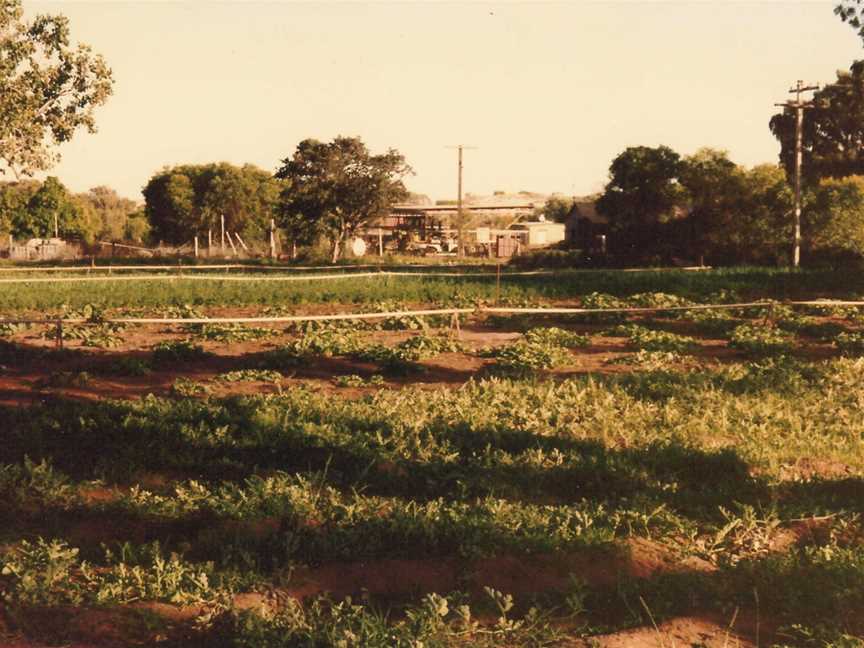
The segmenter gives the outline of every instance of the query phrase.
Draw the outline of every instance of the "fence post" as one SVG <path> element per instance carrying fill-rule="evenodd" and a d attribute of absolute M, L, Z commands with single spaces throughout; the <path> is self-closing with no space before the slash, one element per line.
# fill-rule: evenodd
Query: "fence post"
<path fill-rule="evenodd" d="M 63 348 L 63 337 L 62 318 L 58 316 L 56 326 L 56 346 L 61 349 Z"/>
<path fill-rule="evenodd" d="M 275 236 L 275 220 L 271 218 L 270 223 L 269 239 L 270 249 L 270 259 L 277 259 Z"/>

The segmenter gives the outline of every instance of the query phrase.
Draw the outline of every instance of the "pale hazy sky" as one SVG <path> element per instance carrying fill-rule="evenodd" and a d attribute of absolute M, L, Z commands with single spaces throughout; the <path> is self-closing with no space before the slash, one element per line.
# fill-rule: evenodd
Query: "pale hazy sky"
<path fill-rule="evenodd" d="M 825 83 L 864 54 L 860 39 L 833 15 L 834 0 L 766 2 L 695 2 L 425 3 L 163 2 L 24 1 L 26 14 L 61 12 L 70 18 L 73 37 L 105 56 L 116 77 L 115 94 L 97 113 L 98 135 L 82 132 L 60 149 L 64 160 L 51 172 L 76 192 L 104 183 L 137 200 L 148 178 L 164 165 L 226 161 L 274 170 L 304 137 L 328 140 L 339 134 L 360 136 L 374 152 L 396 147 L 416 170 L 408 188 L 438 198 L 454 198 L 456 191 L 456 152 L 444 146 L 461 143 L 478 147 L 465 153 L 464 191 L 483 194 L 498 190 L 587 194 L 603 187 L 612 158 L 628 146 L 665 144 L 686 155 L 705 145 L 727 149 L 735 161 L 747 165 L 777 161 L 778 146 L 766 124 L 796 79 Z"/>

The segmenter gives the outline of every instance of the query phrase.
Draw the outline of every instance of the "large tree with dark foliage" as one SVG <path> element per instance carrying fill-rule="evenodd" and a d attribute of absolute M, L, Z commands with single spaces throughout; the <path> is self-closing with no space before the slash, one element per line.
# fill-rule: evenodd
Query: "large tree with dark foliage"
<path fill-rule="evenodd" d="M 678 181 L 681 170 L 681 157 L 667 146 L 651 147 L 639 146 L 628 148 L 615 158 L 610 167 L 610 179 L 596 205 L 598 212 L 607 217 L 610 223 L 610 249 L 618 255 L 633 258 L 642 257 L 657 250 L 664 224 L 673 218 L 682 199 L 682 189 Z"/>
<path fill-rule="evenodd" d="M 803 155 L 802 176 L 806 186 L 815 186 L 820 178 L 837 178 L 864 173 L 864 61 L 856 61 L 850 68 L 850 72 L 838 72 L 836 81 L 815 92 L 811 108 L 805 111 L 802 135 Z M 780 162 L 790 178 L 794 175 L 796 117 L 794 108 L 785 108 L 783 112 L 774 115 L 770 121 L 770 128 L 781 145 Z"/>
<path fill-rule="evenodd" d="M 338 137 L 328 144 L 311 138 L 300 142 L 292 157 L 283 160 L 283 165 L 276 173 L 276 177 L 289 183 L 283 193 L 279 211 L 281 224 L 289 231 L 289 235 L 301 234 L 306 237 L 315 232 L 328 236 L 332 244 L 331 258 L 334 263 L 339 259 L 344 242 L 366 224 L 387 213 L 391 205 L 407 198 L 408 194 L 402 179 L 412 171 L 402 155 L 393 148 L 380 155 L 371 154 L 364 143 L 357 137 Z"/>
<path fill-rule="evenodd" d="M 282 184 L 266 171 L 249 164 L 239 167 L 226 163 L 200 165 L 183 165 L 164 169 L 153 176 L 143 190 L 145 209 L 155 239 L 177 244 L 188 243 L 194 235 L 219 230 L 223 215 L 228 231 L 241 232 L 250 237 L 261 238 L 269 226 L 270 219 L 274 217 Z"/>

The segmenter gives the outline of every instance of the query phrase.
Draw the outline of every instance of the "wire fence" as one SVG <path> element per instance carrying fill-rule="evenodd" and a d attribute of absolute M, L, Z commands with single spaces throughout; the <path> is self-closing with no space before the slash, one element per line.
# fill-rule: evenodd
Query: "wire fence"
<path fill-rule="evenodd" d="M 458 328 L 458 318 L 462 315 L 504 314 L 517 315 L 574 315 L 628 313 L 655 313 L 685 311 L 739 309 L 779 305 L 796 306 L 815 306 L 827 308 L 840 307 L 864 307 L 864 301 L 840 300 L 801 300 L 784 302 L 768 301 L 756 301 L 725 304 L 698 304 L 682 306 L 648 307 L 585 308 L 573 307 L 538 307 L 534 308 L 481 306 L 466 308 L 423 309 L 375 312 L 243 317 L 194 317 L 188 318 L 166 317 L 127 317 L 90 319 L 82 317 L 30 318 L 0 318 L 0 325 L 5 324 L 47 325 L 56 327 L 58 345 L 62 347 L 63 325 L 91 325 L 95 326 L 107 324 L 142 325 L 166 324 L 171 325 L 208 324 L 285 324 L 302 322 L 363 320 L 450 315 Z"/>

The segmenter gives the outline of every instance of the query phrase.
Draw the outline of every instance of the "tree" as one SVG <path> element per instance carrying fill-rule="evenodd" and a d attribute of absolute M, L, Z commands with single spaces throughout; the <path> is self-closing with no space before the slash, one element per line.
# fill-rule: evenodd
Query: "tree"
<path fill-rule="evenodd" d="M 126 239 L 128 221 L 133 214 L 139 211 L 139 206 L 136 202 L 118 195 L 115 190 L 105 186 L 91 188 L 87 193 L 78 195 L 78 199 L 93 215 L 96 236 L 114 241 Z"/>
<path fill-rule="evenodd" d="M 560 223 L 564 223 L 572 210 L 575 202 L 574 198 L 558 194 L 554 194 L 548 198 L 542 208 L 536 210 L 536 216 L 543 216 L 547 221 Z"/>
<path fill-rule="evenodd" d="M 834 13 L 839 16 L 842 21 L 847 23 L 853 28 L 857 30 L 859 36 L 864 40 L 864 0 L 842 0 L 834 7 Z"/>
<path fill-rule="evenodd" d="M 609 218 L 611 234 L 610 246 L 616 253 L 642 256 L 659 251 L 662 226 L 678 214 L 683 198 L 683 191 L 677 180 L 682 169 L 680 155 L 668 147 L 660 146 L 655 148 L 640 146 L 628 148 L 614 159 L 610 167 L 610 180 L 596 205 L 598 212 Z"/>
<path fill-rule="evenodd" d="M 680 183 L 687 196 L 688 214 L 682 228 L 682 244 L 686 255 L 694 254 L 712 261 L 712 257 L 726 254 L 724 248 L 728 248 L 728 235 L 740 215 L 738 207 L 744 191 L 745 173 L 728 156 L 727 152 L 709 148 L 703 148 L 683 159 L 680 169 Z"/>
<path fill-rule="evenodd" d="M 56 177 L 49 176 L 29 198 L 25 206 L 14 211 L 11 222 L 11 233 L 17 238 L 49 238 L 55 236 L 55 230 L 62 238 L 79 237 L 91 240 L 94 232 L 93 223 L 84 208 Z"/>
<path fill-rule="evenodd" d="M 299 143 L 293 157 L 282 160 L 283 165 L 276 173 L 276 177 L 291 182 L 280 205 L 281 222 L 286 223 L 308 221 L 314 229 L 329 236 L 332 243 L 331 259 L 335 263 L 339 258 L 343 243 L 369 222 L 386 214 L 393 203 L 406 199 L 409 195 L 401 179 L 413 172 L 402 155 L 392 148 L 382 155 L 372 155 L 360 138 L 338 137 L 328 144 L 309 138 Z"/>
<path fill-rule="evenodd" d="M 80 126 L 95 133 L 94 108 L 106 102 L 112 91 L 112 74 L 102 57 L 93 53 L 87 45 L 70 46 L 68 20 L 62 15 L 39 15 L 31 22 L 25 22 L 20 0 L 0 0 L 0 125 L 0 158 L 7 169 L 0 168 L 0 172 L 11 171 L 16 178 L 49 168 L 59 159 L 52 146 L 69 140 Z"/>
<path fill-rule="evenodd" d="M 761 164 L 749 170 L 739 168 L 741 173 L 740 196 L 736 202 L 734 215 L 726 229 L 726 245 L 721 250 L 728 262 L 738 263 L 781 264 L 788 263 L 791 257 L 791 245 L 793 229 L 792 211 L 794 199 L 793 193 L 786 179 L 783 169 L 774 164 Z"/>
<path fill-rule="evenodd" d="M 803 151 L 802 178 L 805 186 L 816 186 L 820 178 L 829 177 L 837 178 L 864 173 L 864 61 L 857 61 L 851 65 L 849 72 L 837 71 L 837 81 L 814 93 L 812 107 L 806 111 L 803 121 L 802 139 Z M 773 116 L 769 124 L 772 132 L 781 144 L 780 163 L 785 169 L 789 178 L 794 177 L 796 116 L 793 108 L 785 108 L 783 112 Z"/>
<path fill-rule="evenodd" d="M 250 238 L 260 238 L 269 227 L 270 218 L 274 218 L 282 184 L 267 172 L 252 165 L 236 166 L 226 163 L 201 165 L 184 165 L 164 169 L 153 176 L 143 190 L 145 209 L 154 238 L 177 244 L 187 243 L 194 235 L 210 230 L 219 231 L 223 215 L 227 230 L 241 233 Z"/>
<path fill-rule="evenodd" d="M 803 223 L 809 250 L 818 258 L 826 259 L 835 263 L 853 259 L 860 259 L 864 254 L 864 176 L 851 176 L 841 179 L 824 179 L 815 191 Z"/>
<path fill-rule="evenodd" d="M 17 235 L 16 223 L 26 221 L 26 214 L 28 202 L 41 186 L 41 182 L 34 180 L 23 180 L 25 181 L 4 182 L 0 184 L 0 233 L 6 235 L 10 234 Z"/>

